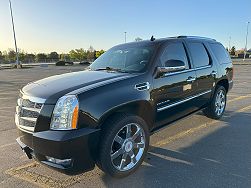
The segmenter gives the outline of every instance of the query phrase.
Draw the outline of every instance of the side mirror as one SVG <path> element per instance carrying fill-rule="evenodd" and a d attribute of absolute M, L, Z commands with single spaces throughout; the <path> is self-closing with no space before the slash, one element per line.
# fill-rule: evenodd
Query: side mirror
<path fill-rule="evenodd" d="M 183 61 L 177 60 L 169 60 L 165 63 L 165 67 L 157 67 L 157 69 L 158 75 L 162 75 L 166 73 L 175 72 L 185 70 L 186 66 L 185 68 L 185 63 Z"/>

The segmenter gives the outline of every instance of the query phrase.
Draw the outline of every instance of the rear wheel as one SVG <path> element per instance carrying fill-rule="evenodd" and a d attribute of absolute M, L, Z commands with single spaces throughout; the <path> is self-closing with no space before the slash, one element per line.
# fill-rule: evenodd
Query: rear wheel
<path fill-rule="evenodd" d="M 226 89 L 222 86 L 217 86 L 213 97 L 210 103 L 207 108 L 203 111 L 206 116 L 215 119 L 220 119 L 224 113 L 226 105 Z"/>
<path fill-rule="evenodd" d="M 115 177 L 123 177 L 128 175 L 137 169 L 143 161 L 148 149 L 149 145 L 149 133 L 148 128 L 146 124 L 143 119 L 137 116 L 124 114 L 114 118 L 113 118 L 106 123 L 105 127 L 100 144 L 100 155 L 98 165 L 103 171 Z"/>

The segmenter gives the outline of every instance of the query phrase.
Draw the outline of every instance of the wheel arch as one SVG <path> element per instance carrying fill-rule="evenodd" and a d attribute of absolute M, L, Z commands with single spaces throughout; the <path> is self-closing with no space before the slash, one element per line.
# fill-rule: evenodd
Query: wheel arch
<path fill-rule="evenodd" d="M 223 86 L 226 90 L 227 93 L 229 89 L 229 84 L 228 79 L 221 79 L 223 80 L 219 80 L 216 85 Z"/>
<path fill-rule="evenodd" d="M 99 124 L 99 126 L 102 130 L 102 127 L 107 119 L 108 119 L 117 115 L 117 114 L 124 113 L 136 115 L 142 118 L 146 123 L 148 125 L 149 131 L 151 131 L 153 127 L 154 119 L 155 115 L 152 105 L 147 101 L 135 101 L 129 103 L 120 105 L 113 108 L 108 111 L 109 112 L 104 113 L 100 119 Z"/>

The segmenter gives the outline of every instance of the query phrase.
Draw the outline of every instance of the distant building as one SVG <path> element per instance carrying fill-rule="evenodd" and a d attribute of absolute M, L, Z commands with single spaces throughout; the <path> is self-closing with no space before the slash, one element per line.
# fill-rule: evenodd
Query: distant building
<path fill-rule="evenodd" d="M 239 58 L 244 58 L 244 51 L 242 50 L 238 50 L 235 52 L 235 56 Z M 249 49 L 246 54 L 245 58 L 247 58 L 251 57 L 251 49 Z"/>

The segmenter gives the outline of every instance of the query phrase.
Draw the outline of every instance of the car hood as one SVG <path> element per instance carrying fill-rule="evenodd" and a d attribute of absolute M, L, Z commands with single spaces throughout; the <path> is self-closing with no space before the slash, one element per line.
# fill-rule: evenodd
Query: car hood
<path fill-rule="evenodd" d="M 60 97 L 66 94 L 75 90 L 81 89 L 85 89 L 89 90 L 109 83 L 114 82 L 131 77 L 133 75 L 126 73 L 121 73 L 105 71 L 95 71 L 85 70 L 87 71 L 82 71 L 53 76 L 27 84 L 22 90 L 23 93 L 29 96 L 45 99 L 47 104 L 55 104 Z"/>

